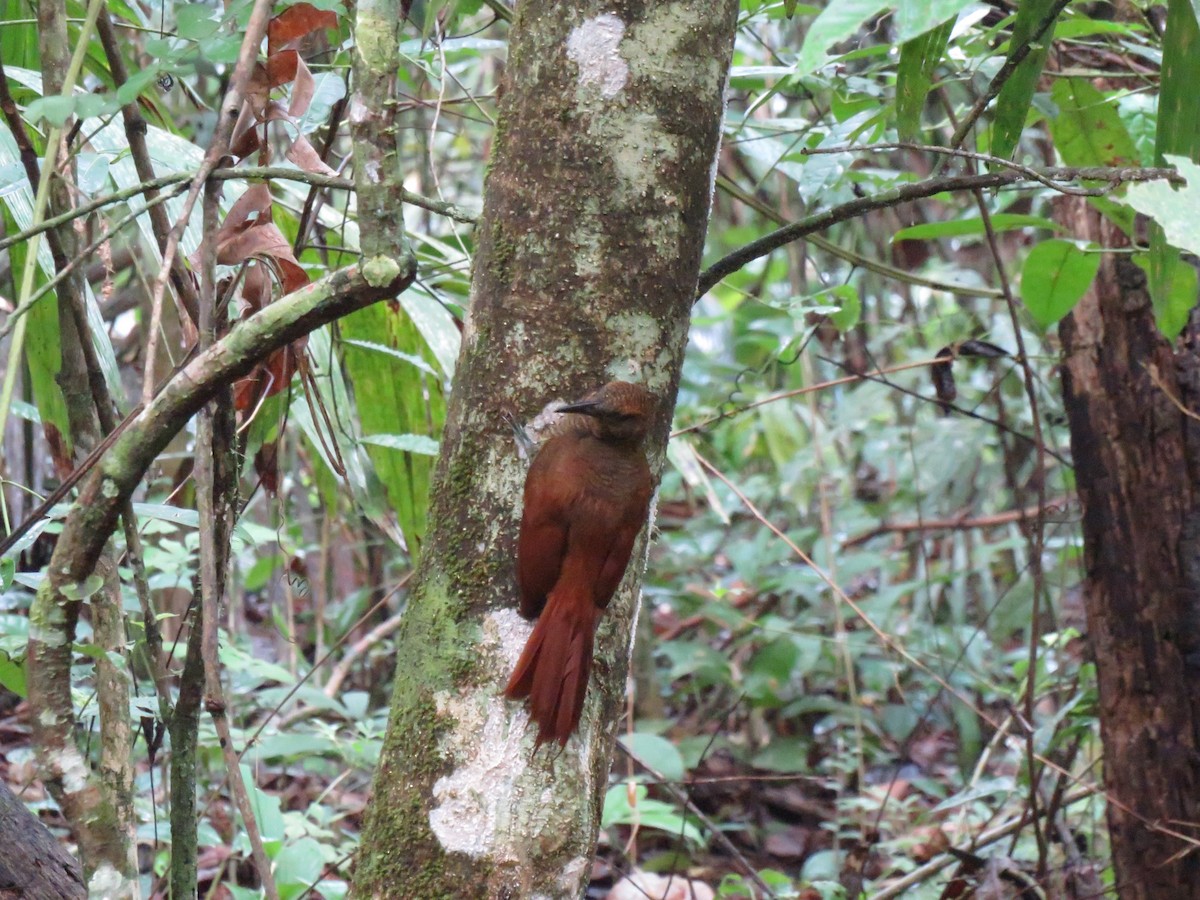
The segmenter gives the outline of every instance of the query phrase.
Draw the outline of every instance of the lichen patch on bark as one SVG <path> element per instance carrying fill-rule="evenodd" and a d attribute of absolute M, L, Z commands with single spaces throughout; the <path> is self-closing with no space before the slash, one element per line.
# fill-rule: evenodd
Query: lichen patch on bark
<path fill-rule="evenodd" d="M 578 86 L 582 90 L 592 87 L 597 87 L 602 98 L 610 99 L 620 93 L 628 81 L 629 67 L 618 51 L 625 29 L 625 23 L 617 16 L 610 13 L 604 13 L 584 22 L 571 31 L 567 40 L 567 57 L 578 65 Z"/>
<path fill-rule="evenodd" d="M 480 720 L 477 743 L 462 749 L 469 754 L 465 762 L 449 774 L 438 779 L 432 787 L 433 807 L 428 815 L 430 828 L 445 850 L 479 858 L 491 852 L 498 833 L 498 818 L 513 805 L 509 788 L 516 784 L 526 765 L 527 752 L 521 752 L 523 728 L 510 727 L 513 719 L 503 698 L 495 697 L 487 701 L 485 714 L 481 717 L 479 708 L 455 698 L 439 698 L 438 709 L 455 717 L 461 723 L 455 734 L 465 734 L 462 725 L 473 717 Z"/>

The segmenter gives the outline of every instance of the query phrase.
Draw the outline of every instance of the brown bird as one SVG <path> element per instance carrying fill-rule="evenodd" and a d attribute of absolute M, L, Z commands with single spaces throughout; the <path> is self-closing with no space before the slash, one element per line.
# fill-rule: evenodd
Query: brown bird
<path fill-rule="evenodd" d="M 509 699 L 527 698 L 531 719 L 538 724 L 537 746 L 554 739 L 564 746 L 579 723 L 589 678 L 596 625 L 623 576 L 638 532 L 646 520 L 652 489 L 650 471 L 642 448 L 658 398 L 640 385 L 614 380 L 586 396 L 583 400 L 558 408 L 564 415 L 553 427 L 530 467 L 525 484 L 517 564 L 521 614 L 528 620 L 540 616 L 504 692 Z"/>

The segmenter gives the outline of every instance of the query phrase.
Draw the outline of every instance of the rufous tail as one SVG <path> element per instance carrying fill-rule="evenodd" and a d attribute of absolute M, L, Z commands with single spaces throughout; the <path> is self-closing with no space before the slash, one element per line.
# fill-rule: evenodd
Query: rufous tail
<path fill-rule="evenodd" d="M 538 725 L 537 746 L 555 740 L 564 747 L 580 720 L 589 679 L 597 621 L 602 612 L 588 595 L 578 596 L 557 591 L 551 593 L 505 689 L 505 696 L 515 700 L 527 698 L 530 717 Z"/>

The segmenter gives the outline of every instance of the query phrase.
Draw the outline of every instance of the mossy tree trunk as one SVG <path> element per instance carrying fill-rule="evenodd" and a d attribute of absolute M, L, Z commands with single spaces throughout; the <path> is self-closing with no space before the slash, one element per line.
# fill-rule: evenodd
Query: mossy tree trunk
<path fill-rule="evenodd" d="M 1065 356 L 1063 381 L 1078 491 L 1082 505 L 1087 586 L 1084 592 L 1090 642 L 1096 665 L 1108 819 L 1118 896 L 1127 900 L 1200 898 L 1200 855 L 1194 852 L 1195 822 L 1200 820 L 1200 495 L 1200 423 L 1175 405 L 1180 401 L 1193 411 L 1200 400 L 1200 361 L 1196 315 L 1176 348 L 1157 330 L 1142 271 L 1126 254 L 1107 253 L 1092 287 L 1061 327 Z M 1080 199 L 1062 203 L 1063 219 L 1076 236 L 1119 251 L 1129 246 L 1128 237 Z"/>
<path fill-rule="evenodd" d="M 583 723 L 563 753 L 535 753 L 525 711 L 499 695 L 530 629 L 517 615 L 513 560 L 525 463 L 518 454 L 506 416 L 529 420 L 550 400 L 573 398 L 612 378 L 641 381 L 667 399 L 650 442 L 651 461 L 659 471 L 681 366 L 709 210 L 727 74 L 738 6 L 736 0 L 576 0 L 552 4 L 528 0 L 517 9 L 475 263 L 472 298 L 431 504 L 428 538 L 398 640 L 392 714 L 364 830 L 353 890 L 356 897 L 578 897 L 588 874 L 624 689 L 643 553 L 635 552 L 635 562 L 601 624 Z"/>

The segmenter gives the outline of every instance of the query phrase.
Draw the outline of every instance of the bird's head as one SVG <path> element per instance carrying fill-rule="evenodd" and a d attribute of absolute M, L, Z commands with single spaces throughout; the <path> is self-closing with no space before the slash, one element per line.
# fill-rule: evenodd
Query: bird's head
<path fill-rule="evenodd" d="M 625 442 L 640 442 L 646 436 L 659 401 L 658 397 L 643 386 L 623 381 L 612 381 L 586 395 L 579 401 L 559 407 L 558 412 L 585 416 L 593 421 L 596 433 L 603 439 Z"/>

